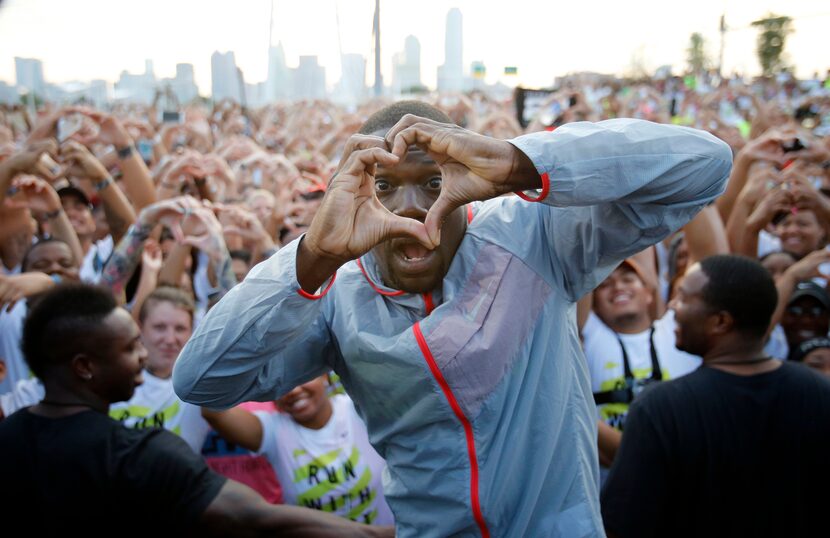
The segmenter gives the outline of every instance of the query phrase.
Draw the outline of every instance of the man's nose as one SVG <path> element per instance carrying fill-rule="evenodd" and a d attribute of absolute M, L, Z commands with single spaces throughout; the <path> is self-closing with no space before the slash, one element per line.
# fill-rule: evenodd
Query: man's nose
<path fill-rule="evenodd" d="M 422 221 L 426 218 L 427 213 L 431 204 L 431 200 L 416 186 L 407 186 L 398 189 L 398 198 L 395 209 L 393 213 L 401 217 L 410 218 Z"/>

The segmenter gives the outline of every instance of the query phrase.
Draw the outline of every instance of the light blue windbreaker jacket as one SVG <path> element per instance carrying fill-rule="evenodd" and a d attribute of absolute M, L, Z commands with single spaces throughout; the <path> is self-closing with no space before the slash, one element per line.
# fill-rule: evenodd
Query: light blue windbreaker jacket
<path fill-rule="evenodd" d="M 575 321 L 575 300 L 594 287 L 624 258 L 642 250 L 680 227 L 723 191 L 733 162 L 729 146 L 703 131 L 633 120 L 612 120 L 598 123 L 580 123 L 517 138 L 511 142 L 531 158 L 539 173 L 549 175 L 550 190 L 543 203 L 529 203 L 516 197 L 502 197 L 475 205 L 469 226 L 440 289 L 426 296 L 398 292 L 383 286 L 371 252 L 341 268 L 329 290 L 319 301 L 302 297 L 296 275 L 296 240 L 259 265 L 211 310 L 178 358 L 173 375 L 176 391 L 184 401 L 222 409 L 247 400 L 269 400 L 331 369 L 337 372 L 366 423 L 372 444 L 388 463 L 384 494 L 394 513 L 399 537 L 466 536 L 520 537 L 549 536 L 572 538 L 604 535 L 599 508 L 595 407 Z"/>

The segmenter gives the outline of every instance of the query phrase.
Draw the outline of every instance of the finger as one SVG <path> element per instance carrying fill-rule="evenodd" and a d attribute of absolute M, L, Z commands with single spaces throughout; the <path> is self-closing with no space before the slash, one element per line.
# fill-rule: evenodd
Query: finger
<path fill-rule="evenodd" d="M 58 177 L 42 162 L 38 162 L 34 167 L 35 174 L 44 178 L 51 181 Z"/>
<path fill-rule="evenodd" d="M 344 149 L 344 155 L 338 167 L 338 171 L 342 167 L 350 154 L 355 151 L 374 147 L 378 147 L 384 149 L 388 149 L 385 139 L 379 136 L 363 134 L 357 134 L 350 137 L 347 142 Z M 284 166 L 283 161 L 278 161 L 278 164 Z"/>
<path fill-rule="evenodd" d="M 86 150 L 86 147 L 77 141 L 73 139 L 69 139 L 62 144 L 60 148 L 62 155 L 66 151 L 81 151 Z"/>
<path fill-rule="evenodd" d="M 432 128 L 421 124 L 416 124 L 399 131 L 395 134 L 394 138 L 388 138 L 390 147 L 392 153 L 402 159 L 405 159 L 409 147 L 415 145 L 422 148 L 428 148 L 432 140 Z"/>
<path fill-rule="evenodd" d="M 184 241 L 185 236 L 182 230 L 180 222 L 173 222 L 169 227 L 174 239 L 177 243 L 182 244 Z"/>
<path fill-rule="evenodd" d="M 437 247 L 440 243 L 440 231 L 446 218 L 456 209 L 461 205 L 451 200 L 445 194 L 446 191 L 443 191 L 430 208 L 424 222 L 425 227 L 431 242 Z"/>
<path fill-rule="evenodd" d="M 383 149 L 375 147 L 356 151 L 350 155 L 341 172 L 332 182 L 334 184 L 338 178 L 346 176 L 356 177 L 362 180 L 364 172 L 371 170 L 377 164 L 388 166 L 394 166 L 400 161 L 396 156 Z"/>
<path fill-rule="evenodd" d="M 58 154 L 58 146 L 56 140 L 50 138 L 50 139 L 41 140 L 34 143 L 30 146 L 30 149 L 38 153 L 48 153 L 54 157 Z"/>
<path fill-rule="evenodd" d="M 387 224 L 387 229 L 384 240 L 392 238 L 410 237 L 415 239 L 427 249 L 432 250 L 437 246 L 430 238 L 423 223 L 414 219 L 392 215 Z"/>
<path fill-rule="evenodd" d="M 189 236 L 183 236 L 181 243 L 198 249 L 204 249 L 204 245 L 206 241 L 210 238 L 210 234 L 199 234 L 201 235 Z"/>

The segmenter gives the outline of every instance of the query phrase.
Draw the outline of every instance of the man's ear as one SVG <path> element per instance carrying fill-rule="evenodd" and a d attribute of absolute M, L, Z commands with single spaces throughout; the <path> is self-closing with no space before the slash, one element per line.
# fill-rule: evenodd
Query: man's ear
<path fill-rule="evenodd" d="M 710 315 L 708 322 L 710 331 L 714 334 L 719 336 L 731 332 L 734 328 L 735 320 L 731 313 L 725 310 L 721 310 Z"/>
<path fill-rule="evenodd" d="M 76 377 L 84 381 L 88 381 L 92 380 L 94 372 L 94 358 L 86 353 L 78 353 L 70 360 L 70 369 Z"/>

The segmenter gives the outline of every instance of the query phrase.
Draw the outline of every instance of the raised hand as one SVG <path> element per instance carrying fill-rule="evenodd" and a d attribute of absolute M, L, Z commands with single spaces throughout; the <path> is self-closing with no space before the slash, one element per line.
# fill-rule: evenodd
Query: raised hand
<path fill-rule="evenodd" d="M 55 139 L 43 139 L 36 142 L 31 143 L 22 151 L 12 154 L 4 163 L 11 171 L 13 175 L 24 173 L 35 174 L 48 180 L 53 181 L 62 175 L 62 170 L 54 161 L 51 157 L 58 155 L 58 147 Z"/>
<path fill-rule="evenodd" d="M 181 227 L 183 234 L 180 242 L 198 249 L 204 252 L 212 259 L 217 260 L 227 255 L 227 247 L 223 237 L 222 227 L 211 208 L 202 205 L 198 205 L 186 210 L 183 216 Z"/>
<path fill-rule="evenodd" d="M 752 161 L 767 161 L 779 165 L 783 164 L 788 159 L 781 145 L 787 137 L 787 133 L 777 129 L 769 129 L 762 135 L 757 138 L 751 140 L 741 149 L 740 154 L 747 157 Z"/>
<path fill-rule="evenodd" d="M 61 209 L 61 204 L 59 195 L 50 184 L 43 180 L 31 175 L 17 177 L 13 183 L 13 187 L 17 189 L 25 199 L 25 206 L 35 213 L 49 213 Z"/>
<path fill-rule="evenodd" d="M 352 152 L 337 175 L 332 180 L 321 205 L 309 228 L 304 240 L 304 246 L 314 255 L 338 265 L 357 258 L 387 239 L 398 237 L 411 237 L 429 249 L 435 248 L 427 233 L 424 224 L 414 219 L 397 216 L 386 209 L 376 197 L 374 176 L 377 166 L 394 167 L 400 159 L 382 148 L 369 148 Z"/>
<path fill-rule="evenodd" d="M 784 183 L 766 192 L 747 219 L 747 228 L 755 230 L 760 230 L 770 223 L 777 214 L 790 211 L 793 207 L 795 202 L 791 191 L 786 183 Z"/>
<path fill-rule="evenodd" d="M 41 292 L 52 287 L 55 283 L 49 275 L 39 272 L 28 272 L 17 275 L 4 275 L 0 274 L 0 310 L 5 308 L 6 312 L 10 312 L 19 301 L 24 298 Z"/>
<path fill-rule="evenodd" d="M 130 145 L 134 142 L 127 130 L 119 119 L 114 116 L 95 111 L 80 110 L 79 112 L 97 124 L 99 128 L 98 133 L 92 133 L 80 140 L 85 144 L 89 144 L 96 141 L 106 144 L 110 144 L 118 148 L 122 148 Z"/>
<path fill-rule="evenodd" d="M 195 199 L 188 196 L 182 196 L 175 198 L 169 199 L 157 202 L 146 207 L 139 213 L 137 224 L 143 227 L 152 229 L 158 224 L 162 224 L 170 229 L 175 239 L 179 242 L 183 242 L 184 236 L 181 225 L 182 220 L 186 214 L 192 213 L 195 208 L 202 205 Z"/>
<path fill-rule="evenodd" d="M 443 179 L 441 193 L 428 212 L 425 223 L 430 240 L 437 245 L 440 241 L 440 228 L 445 218 L 457 208 L 471 201 L 492 199 L 506 193 L 537 188 L 541 187 L 541 180 L 531 161 L 519 150 L 509 142 L 483 136 L 454 125 L 450 125 L 407 114 L 386 134 L 386 142 L 395 156 L 402 159 L 405 155 L 409 146 L 415 145 L 424 150 L 440 167 Z"/>
<path fill-rule="evenodd" d="M 93 182 L 99 182 L 109 177 L 109 173 L 102 163 L 83 145 L 73 140 L 69 140 L 61 146 L 61 157 L 64 162 L 71 165 L 70 171 L 73 171 L 78 175 Z"/>
<path fill-rule="evenodd" d="M 158 274 L 162 266 L 163 257 L 161 248 L 158 242 L 153 239 L 147 239 L 144 243 L 144 247 L 142 253 L 142 271 L 148 271 L 154 274 Z"/>
<path fill-rule="evenodd" d="M 258 218 L 251 212 L 236 206 L 221 206 L 213 206 L 220 211 L 222 215 L 226 218 L 227 222 L 223 227 L 224 234 L 231 236 L 237 236 L 242 238 L 246 242 L 259 244 L 266 248 L 273 248 L 273 241 Z"/>

